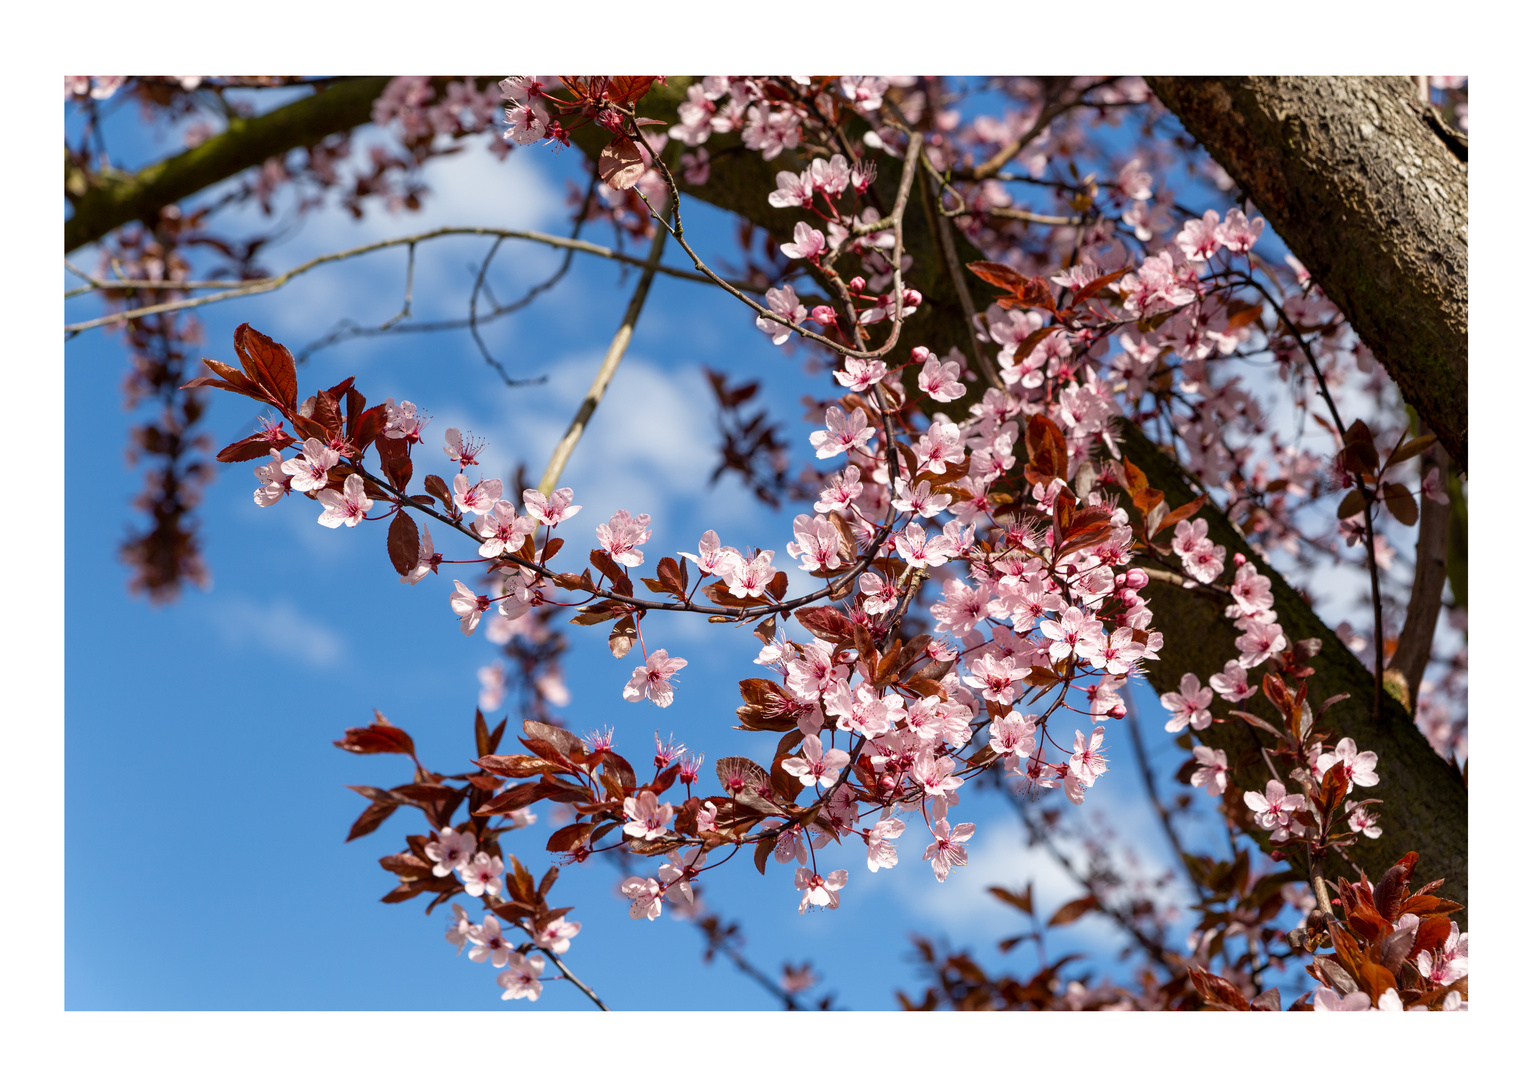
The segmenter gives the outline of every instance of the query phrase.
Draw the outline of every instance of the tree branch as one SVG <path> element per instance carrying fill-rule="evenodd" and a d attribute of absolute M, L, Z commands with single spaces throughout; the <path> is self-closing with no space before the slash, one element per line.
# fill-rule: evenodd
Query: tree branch
<path fill-rule="evenodd" d="M 315 144 L 330 135 L 351 130 L 370 121 L 372 105 L 391 80 L 386 76 L 344 79 L 308 97 L 250 119 L 232 118 L 226 131 L 185 152 L 145 168 L 130 176 L 74 176 L 66 162 L 66 189 L 77 191 L 73 215 L 65 224 L 65 254 L 100 239 L 113 229 L 136 219 L 153 220 L 159 210 L 292 149 Z"/>

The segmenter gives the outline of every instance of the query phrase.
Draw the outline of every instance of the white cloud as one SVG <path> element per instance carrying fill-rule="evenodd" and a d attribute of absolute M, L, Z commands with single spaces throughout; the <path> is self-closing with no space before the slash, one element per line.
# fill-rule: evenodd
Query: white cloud
<path fill-rule="evenodd" d="M 220 597 L 203 611 L 225 643 L 232 648 L 258 648 L 319 669 L 329 668 L 341 659 L 345 651 L 345 640 L 332 629 L 299 610 L 285 597 L 262 602 L 239 596 Z"/>

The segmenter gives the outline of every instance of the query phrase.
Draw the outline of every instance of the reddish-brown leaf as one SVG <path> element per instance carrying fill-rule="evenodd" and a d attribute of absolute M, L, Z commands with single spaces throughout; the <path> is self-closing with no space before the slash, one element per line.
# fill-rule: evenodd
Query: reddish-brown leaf
<path fill-rule="evenodd" d="M 404 492 L 411 478 L 413 469 L 405 439 L 382 438 L 375 441 L 374 445 L 380 457 L 382 469 L 386 477 L 396 490 Z"/>
<path fill-rule="evenodd" d="M 234 442 L 220 450 L 216 456 L 217 460 L 224 463 L 235 463 L 266 457 L 273 450 L 281 450 L 293 444 L 294 440 L 285 434 L 281 440 L 269 440 L 259 433 Z"/>
<path fill-rule="evenodd" d="M 404 730 L 391 724 L 375 709 L 376 722 L 365 728 L 350 728 L 346 730 L 343 740 L 336 741 L 333 745 L 350 752 L 361 754 L 396 753 L 414 756 L 414 745 L 412 739 Z"/>
<path fill-rule="evenodd" d="M 387 536 L 387 548 L 391 562 L 397 573 L 403 576 L 409 575 L 418 565 L 420 549 L 420 536 L 414 520 L 407 514 L 402 511 L 395 514 L 391 521 Z"/>
<path fill-rule="evenodd" d="M 595 826 L 590 822 L 578 822 L 559 829 L 551 835 L 546 844 L 546 851 L 572 853 L 582 847 Z"/>
<path fill-rule="evenodd" d="M 599 153 L 598 170 L 601 177 L 608 186 L 616 190 L 624 190 L 634 186 L 647 167 L 635 140 L 623 135 L 618 135 Z"/>
<path fill-rule="evenodd" d="M 1067 925 L 1077 920 L 1087 913 L 1098 909 L 1099 905 L 1095 897 L 1090 894 L 1068 902 L 1060 907 L 1048 922 L 1047 926 Z"/>
<path fill-rule="evenodd" d="M 967 264 L 967 269 L 987 283 L 1012 292 L 1022 287 L 1027 280 L 1022 274 L 1007 265 L 988 261 L 975 261 Z"/>
<path fill-rule="evenodd" d="M 401 804 L 397 802 L 372 802 L 353 824 L 346 839 L 348 842 L 373 832 L 398 809 Z"/>
<path fill-rule="evenodd" d="M 1207 497 L 1202 493 L 1195 499 L 1167 513 L 1153 530 L 1154 535 L 1174 526 L 1178 523 L 1191 517 L 1204 507 Z"/>
<path fill-rule="evenodd" d="M 816 637 L 835 644 L 852 636 L 854 624 L 838 610 L 829 606 L 798 609 L 795 613 L 795 618 Z"/>
<path fill-rule="evenodd" d="M 1190 980 L 1206 1004 L 1225 1011 L 1251 1011 L 1248 1000 L 1234 984 L 1197 966 L 1190 966 L 1189 971 Z"/>
<path fill-rule="evenodd" d="M 297 404 L 297 382 L 294 362 L 289 350 L 243 322 L 234 332 L 234 347 L 246 374 L 267 391 L 271 398 L 285 413 L 293 411 Z"/>
<path fill-rule="evenodd" d="M 440 477 L 434 474 L 428 474 L 424 480 L 424 486 L 427 492 L 438 499 L 446 512 L 453 512 L 453 495 L 447 483 Z"/>

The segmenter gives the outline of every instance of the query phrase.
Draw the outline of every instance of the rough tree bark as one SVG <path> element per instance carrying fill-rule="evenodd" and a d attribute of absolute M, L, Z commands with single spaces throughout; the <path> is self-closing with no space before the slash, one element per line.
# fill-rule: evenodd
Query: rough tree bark
<path fill-rule="evenodd" d="M 1412 843 L 1421 856 L 1418 878 L 1445 877 L 1444 895 L 1463 903 L 1467 900 L 1466 788 L 1456 768 L 1437 756 L 1398 703 L 1388 698 L 1381 724 L 1369 715 L 1374 683 L 1371 674 L 1276 571 L 1269 570 L 1281 623 L 1291 638 L 1317 637 L 1322 644 L 1309 685 L 1313 701 L 1344 692 L 1352 696 L 1327 712 L 1326 726 L 1378 754 L 1381 784 L 1366 794 L 1382 798 L 1382 840 L 1357 846 L 1351 854 L 1376 878 Z M 213 165 L 174 158 L 141 173 L 136 196 L 100 196 L 100 208 L 83 197 L 65 235 L 67 249 L 99 238 L 117 225 L 158 212 L 159 202 L 184 198 L 279 152 L 368 121 L 368 102 L 331 114 L 311 113 L 285 146 L 251 134 L 251 125 L 223 134 Z M 1244 185 L 1275 228 L 1352 319 L 1344 278 L 1364 282 L 1367 295 L 1372 272 L 1389 273 L 1380 296 L 1357 299 L 1378 322 L 1397 300 L 1396 263 L 1356 248 L 1391 246 L 1386 234 L 1358 224 L 1358 204 L 1372 184 L 1362 181 L 1329 197 L 1326 187 L 1310 193 L 1312 212 L 1334 223 L 1311 232 L 1317 251 L 1306 251 L 1291 220 L 1265 204 L 1252 184 Z M 1235 634 L 1218 603 L 1197 592 L 1154 583 L 1146 590 L 1167 637 L 1160 661 L 1149 666 L 1148 679 L 1159 693 L 1174 689 L 1186 670 L 1208 679 L 1232 653 Z M 932 213 L 915 206 L 908 211 L 907 244 L 915 259 L 910 285 L 922 291 L 926 302 L 904 325 L 903 340 L 945 353 L 951 345 L 971 354 L 965 312 L 939 248 Z M 778 170 L 805 167 L 792 151 L 769 163 L 732 141 L 713 141 L 709 183 L 682 190 L 787 238 L 795 219 L 792 211 L 771 208 L 766 199 Z M 1459 415 L 1429 402 L 1419 408 L 1427 423 L 1434 409 L 1465 451 L 1465 170 L 1461 174 L 1460 263 L 1448 256 L 1437 272 L 1448 281 L 1435 302 L 1458 295 L 1463 329 L 1459 349 L 1429 355 L 1412 343 L 1409 362 L 1398 362 L 1392 345 L 1366 340 L 1411 402 L 1420 395 L 1421 378 L 1440 395 L 1459 354 Z M 1433 184 L 1450 192 L 1454 182 L 1423 163 L 1429 151 L 1414 134 L 1407 178 L 1390 172 L 1404 215 L 1434 218 L 1442 201 Z M 1124 452 L 1176 506 L 1195 496 L 1180 465 L 1136 428 L 1122 426 Z M 1234 723 L 1210 727 L 1200 736 L 1228 753 L 1237 786 L 1261 790 L 1267 775 L 1250 728 Z M 1255 160 L 1271 161 L 1327 149 L 1320 135 L 1297 136 L 1280 120 L 1241 128 Z M 1337 105 L 1326 130 L 1367 123 L 1386 139 L 1408 139 L 1396 110 L 1404 111 L 1395 91 L 1385 99 L 1368 97 L 1351 122 Z M 672 122 L 690 79 L 679 77 L 658 88 L 640 104 L 641 114 Z M 1224 516 L 1206 508 L 1212 540 L 1267 566 Z M 591 125 L 577 133 L 577 144 L 594 159 L 607 134 Z M 883 168 L 879 181 L 889 206 L 897 169 Z M 954 235 L 961 263 L 981 257 L 959 234 Z M 1250 710 L 1274 718 L 1268 703 L 1253 697 Z M 1240 183 L 1239 167 L 1215 155 Z M 1445 336 L 1443 325 L 1424 332 Z M 157 177 L 180 176 L 175 185 Z M 323 94 L 288 107 L 319 101 Z M 1415 198 L 1429 207 L 1408 207 Z"/>
<path fill-rule="evenodd" d="M 1340 309 L 1430 429 L 1439 435 L 1457 471 L 1466 473 L 1468 458 L 1468 173 L 1466 140 L 1448 128 L 1407 77 L 1147 77 L 1150 88 L 1239 185 Z"/>

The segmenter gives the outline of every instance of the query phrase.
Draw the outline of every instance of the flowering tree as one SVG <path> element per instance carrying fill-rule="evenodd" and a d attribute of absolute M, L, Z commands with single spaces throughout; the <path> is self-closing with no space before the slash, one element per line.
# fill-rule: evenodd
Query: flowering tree
<path fill-rule="evenodd" d="M 559 867 L 621 858 L 632 919 L 680 909 L 726 955 L 796 1008 L 808 974 L 791 968 L 777 985 L 740 955 L 732 929 L 696 899 L 699 879 L 756 870 L 808 908 L 835 909 L 864 871 L 960 873 L 976 830 L 965 796 L 991 788 L 1010 792 L 1030 834 L 1084 889 L 1043 922 L 1030 891 L 992 890 L 1026 919 L 1039 964 L 1024 974 L 988 974 L 974 958 L 919 941 L 926 986 L 909 1007 L 1280 1009 L 1280 972 L 1307 972 L 1291 1008 L 1457 1009 L 1466 1002 L 1465 651 L 1466 383 L 1466 80 L 1000 79 L 983 86 L 929 78 L 515 77 L 498 80 L 70 80 L 83 132 L 68 154 L 66 250 L 102 240 L 103 269 L 72 269 L 110 310 L 67 328 L 122 327 L 132 354 L 131 394 L 163 410 L 139 431 L 153 524 L 124 547 L 138 585 L 160 600 L 206 576 L 188 513 L 208 468 L 195 429 L 208 390 L 252 398 L 268 418 L 216 453 L 220 463 L 255 462 L 257 504 L 378 535 L 402 587 L 441 587 L 461 630 L 504 646 L 523 715 L 493 724 L 478 710 L 465 743 L 472 767 L 420 761 L 413 738 L 381 715 L 336 742 L 344 751 L 409 757 L 406 782 L 372 788 L 348 839 L 378 830 L 405 808 L 424 820 L 383 865 L 399 882 L 385 900 L 450 906 L 449 941 L 497 969 L 504 998 L 536 998 L 557 977 L 602 1006 L 571 953 L 580 925 L 559 898 Z M 223 198 L 266 205 L 289 190 L 299 211 L 420 205 L 419 166 L 483 132 L 499 155 L 574 146 L 591 162 L 569 237 L 496 229 L 461 325 L 514 386 L 480 337 L 483 322 L 527 306 L 582 252 L 634 266 L 639 278 L 589 393 L 536 484 L 484 475 L 484 443 L 453 427 L 436 436 L 420 400 L 369 403 L 362 376 L 311 386 L 288 348 L 246 323 L 196 371 L 188 363 L 195 307 L 278 289 L 310 267 L 260 272 L 261 237 L 216 234 L 217 202 L 189 211 L 174 204 L 251 166 L 261 170 Z M 824 375 L 802 472 L 773 423 L 742 411 L 756 391 L 712 374 L 722 440 L 717 477 L 732 471 L 763 501 L 801 509 L 786 533 L 734 548 L 724 519 L 676 556 L 652 553 L 653 517 L 638 505 L 583 526 L 579 492 L 559 484 L 567 459 L 601 408 L 658 273 L 693 280 L 782 349 L 803 349 Z M 686 707 L 685 658 L 644 624 L 658 610 L 751 630 L 762 649 L 740 680 L 734 727 L 780 735 L 772 758 L 696 754 L 658 737 L 649 764 L 624 722 L 582 736 L 561 724 L 560 620 L 605 631 L 611 656 L 634 669 L 621 695 L 631 709 Z M 182 117 L 208 98 L 297 85 L 308 91 L 133 177 L 108 171 L 92 141 L 97 103 L 130 92 L 149 110 Z M 1139 882 L 1078 808 L 1116 777 L 1125 744 L 1197 913 L 1195 931 L 1174 942 L 1165 881 Z M 1093 914 L 1139 954 L 1136 978 L 1069 977 L 1046 932 Z M 510 239 L 563 249 L 556 277 L 505 305 L 482 291 L 487 266 Z M 727 272 L 696 250 L 689 219 L 698 200 L 738 215 L 745 269 Z M 1175 777 L 1153 775 L 1130 687 L 1144 679 L 1160 694 L 1165 733 L 1190 755 Z M 1369 587 L 1352 625 L 1325 625 L 1307 596 L 1345 575 Z M 349 132 L 368 119 L 394 133 L 398 148 L 353 158 Z M 1192 849 L 1187 821 L 1216 820 L 1225 848 Z M 543 813 L 561 817 L 543 844 L 517 836 Z M 199 281 L 198 248 L 234 269 Z M 613 247 L 577 236 L 593 220 L 613 228 Z M 506 691 L 500 667 L 487 678 L 491 712 Z M 375 333 L 410 327 L 410 277 L 403 312 Z M 443 230 L 400 239 L 413 255 Z"/>

